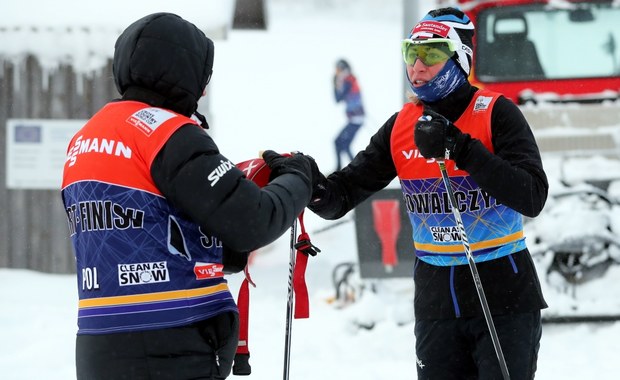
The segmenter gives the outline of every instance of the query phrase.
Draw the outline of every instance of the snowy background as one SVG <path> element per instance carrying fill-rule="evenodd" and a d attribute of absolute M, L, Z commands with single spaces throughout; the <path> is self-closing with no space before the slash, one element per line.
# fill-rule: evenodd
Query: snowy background
<path fill-rule="evenodd" d="M 268 31 L 231 31 L 226 40 L 217 40 L 213 79 L 208 89 L 211 112 L 208 116 L 212 133 L 222 152 L 236 163 L 254 157 L 262 148 L 283 151 L 300 150 L 315 157 L 324 172 L 330 172 L 336 163 L 331 142 L 345 122 L 343 106 L 334 104 L 332 86 L 333 64 L 341 57 L 348 59 L 360 83 L 369 117 L 354 143 L 355 149 L 361 149 L 375 130 L 402 105 L 403 93 L 400 41 L 403 37 L 401 0 L 273 0 L 268 2 Z M 341 309 L 327 302 L 334 294 L 331 278 L 333 268 L 339 263 L 358 259 L 354 223 L 346 223 L 317 235 L 312 231 L 334 224 L 306 212 L 306 223 L 313 241 L 324 252 L 309 261 L 307 275 L 312 318 L 293 322 L 291 362 L 291 379 L 331 379 L 388 380 L 415 379 L 413 326 L 411 322 L 413 285 L 410 279 L 377 282 L 378 295 L 366 292 L 359 302 Z M 24 270 L 0 269 L 0 377 L 7 380 L 28 379 L 66 380 L 74 378 L 74 342 L 77 300 L 75 276 L 43 274 Z M 250 345 L 253 372 L 250 379 L 269 380 L 282 378 L 288 269 L 288 233 L 280 239 L 256 253 L 251 269 L 257 288 L 251 290 Z M 537 375 L 538 379 L 618 379 L 617 355 L 620 350 L 620 323 L 544 325 Z M 560 313 L 596 312 L 602 314 L 620 312 L 620 290 L 618 269 L 612 267 L 603 278 L 578 287 L 579 304 L 558 279 L 542 282 L 552 311 Z M 582 212 L 575 218 L 575 203 L 551 200 L 547 208 L 555 215 L 543 215 L 529 225 L 529 234 L 543 239 L 550 235 L 607 223 L 619 226 L 617 209 L 603 207 L 593 215 Z M 620 178 L 617 162 L 596 158 L 571 162 L 575 173 Z M 557 180 L 563 171 L 559 159 L 545 158 L 545 165 L 555 194 L 565 190 Z M 242 277 L 238 274 L 229 280 L 235 294 Z M 162 10 L 154 5 L 137 9 L 144 14 Z M 531 246 L 542 252 L 539 257 L 541 267 L 545 267 L 544 247 L 536 246 Z M 376 323 L 372 330 L 358 329 L 357 324 Z M 183 15 L 191 21 L 201 17 L 200 13 Z M 113 45 L 99 47 L 112 50 Z"/>

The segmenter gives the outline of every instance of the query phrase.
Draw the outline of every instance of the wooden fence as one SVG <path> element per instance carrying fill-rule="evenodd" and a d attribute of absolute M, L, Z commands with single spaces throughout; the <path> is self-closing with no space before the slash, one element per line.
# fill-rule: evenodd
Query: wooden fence
<path fill-rule="evenodd" d="M 60 195 L 60 190 L 24 190 L 8 189 L 6 183 L 6 125 L 8 119 L 87 119 L 108 101 L 119 96 L 113 83 L 111 60 L 99 71 L 87 74 L 79 73 L 70 65 L 61 65 L 53 71 L 44 70 L 35 57 L 29 56 L 18 62 L 4 60 L 0 57 L 0 137 L 0 267 L 23 268 L 52 273 L 75 273 L 74 257 L 67 228 L 66 218 Z"/>

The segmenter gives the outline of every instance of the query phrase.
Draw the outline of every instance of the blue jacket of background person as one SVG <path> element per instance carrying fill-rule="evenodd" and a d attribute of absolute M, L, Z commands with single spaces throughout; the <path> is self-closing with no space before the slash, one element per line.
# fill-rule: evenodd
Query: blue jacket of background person
<path fill-rule="evenodd" d="M 334 80 L 334 91 L 336 102 L 344 101 L 346 104 L 346 114 L 348 118 L 359 116 L 364 116 L 364 110 L 362 102 L 361 93 L 356 77 L 351 72 L 349 64 L 343 60 L 337 61 L 337 71 Z"/>

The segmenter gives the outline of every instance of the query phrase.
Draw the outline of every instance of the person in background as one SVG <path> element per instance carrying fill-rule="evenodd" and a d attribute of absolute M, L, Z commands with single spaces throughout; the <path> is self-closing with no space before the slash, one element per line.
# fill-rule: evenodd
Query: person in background
<path fill-rule="evenodd" d="M 345 111 L 346 113 L 347 123 L 343 128 L 335 139 L 336 161 L 336 170 L 342 168 L 342 155 L 344 154 L 349 160 L 353 160 L 354 156 L 351 151 L 351 144 L 358 131 L 364 122 L 364 109 L 362 101 L 360 88 L 356 78 L 353 74 L 349 63 L 343 59 L 337 60 L 334 78 L 334 89 L 335 99 L 337 103 L 344 101 L 346 105 Z"/>
<path fill-rule="evenodd" d="M 198 100 L 204 95 L 211 76 L 214 56 L 214 43 L 191 23 L 172 13 L 155 13 L 137 20 L 124 30 L 116 41 L 113 62 L 114 81 L 122 98 L 109 103 L 99 110 L 71 140 L 63 173 L 62 195 L 76 258 L 78 294 L 78 329 L 76 341 L 77 379 L 223 379 L 229 376 L 238 344 L 238 310 L 223 275 L 243 270 L 247 261 L 247 253 L 273 241 L 286 231 L 310 200 L 315 165 L 311 157 L 298 154 L 287 157 L 267 153 L 263 158 L 272 165 L 271 182 L 261 189 L 220 152 L 214 140 L 206 131 L 206 119 L 197 112 Z"/>
<path fill-rule="evenodd" d="M 532 379 L 536 370 L 538 351 L 542 333 L 540 310 L 547 307 L 533 262 L 525 242 L 522 222 L 523 216 L 536 217 L 543 209 L 548 193 L 548 184 L 537 145 L 529 125 L 517 106 L 501 94 L 472 86 L 468 81 L 472 60 L 474 25 L 464 13 L 455 8 L 440 8 L 429 12 L 411 31 L 410 35 L 402 42 L 402 52 L 406 65 L 406 77 L 413 93 L 410 100 L 376 132 L 367 146 L 345 167 L 318 181 L 309 208 L 324 219 L 338 219 L 398 177 L 412 228 L 416 258 L 414 270 L 415 296 L 414 300 L 417 379 L 502 379 L 501 369 L 463 247 L 461 237 L 436 160 L 445 160 L 455 194 L 511 378 L 515 380 Z"/>

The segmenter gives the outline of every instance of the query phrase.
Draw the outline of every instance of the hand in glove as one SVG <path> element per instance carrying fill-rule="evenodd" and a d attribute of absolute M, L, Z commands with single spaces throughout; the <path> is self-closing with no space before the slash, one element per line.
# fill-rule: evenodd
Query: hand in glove
<path fill-rule="evenodd" d="M 320 172 L 315 161 L 311 156 L 300 153 L 295 153 L 289 156 L 281 155 L 272 150 L 267 150 L 263 152 L 262 157 L 271 170 L 270 179 L 273 179 L 283 174 L 295 174 L 306 179 L 309 185 L 314 189 L 316 188 L 320 179 Z"/>
<path fill-rule="evenodd" d="M 469 135 L 463 133 L 451 122 L 443 116 L 429 109 L 425 109 L 423 116 L 421 116 L 415 126 L 414 139 L 416 145 L 421 155 L 426 158 L 447 159 L 455 159 L 457 155 L 469 137 Z"/>
<path fill-rule="evenodd" d="M 249 256 L 249 252 L 243 252 L 235 251 L 223 245 L 222 261 L 224 274 L 230 274 L 237 273 L 241 271 L 246 267 L 248 260 Z"/>

